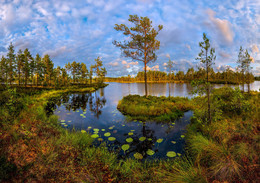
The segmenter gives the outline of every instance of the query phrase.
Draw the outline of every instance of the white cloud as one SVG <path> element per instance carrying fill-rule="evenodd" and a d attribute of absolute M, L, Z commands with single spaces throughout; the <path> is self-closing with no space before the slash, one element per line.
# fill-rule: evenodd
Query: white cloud
<path fill-rule="evenodd" d="M 222 51 L 219 51 L 219 55 L 223 58 L 230 58 L 231 56 L 231 55 Z"/>
<path fill-rule="evenodd" d="M 191 50 L 191 46 L 189 44 L 185 44 L 185 47 L 190 51 Z"/>
<path fill-rule="evenodd" d="M 151 70 L 152 71 L 159 71 L 160 69 L 159 70 L 159 65 L 156 65 L 152 67 L 147 66 L 147 71 Z M 144 67 L 143 68 L 144 70 Z"/>
<path fill-rule="evenodd" d="M 69 52 L 70 50 L 66 48 L 68 47 L 65 46 L 63 46 L 54 50 L 48 50 L 43 53 L 43 55 L 47 54 L 51 57 L 54 58 L 59 56 L 65 53 L 65 52 Z"/>
<path fill-rule="evenodd" d="M 126 64 L 128 63 L 124 60 L 123 59 L 122 64 Z"/>
<path fill-rule="evenodd" d="M 109 65 L 114 66 L 118 66 L 119 64 L 117 61 L 115 62 L 110 62 Z"/>
<path fill-rule="evenodd" d="M 231 28 L 231 24 L 228 20 L 222 19 L 224 20 L 215 17 L 216 14 L 217 13 L 210 9 L 209 9 L 206 11 L 212 24 L 214 29 L 217 30 L 220 35 L 221 36 L 222 36 L 227 43 L 231 43 L 233 42 L 234 34 Z"/>
<path fill-rule="evenodd" d="M 136 62 L 131 62 L 128 64 L 133 65 L 138 65 L 139 64 L 137 60 Z"/>
<path fill-rule="evenodd" d="M 252 44 L 252 49 L 251 47 L 252 50 L 253 55 L 254 53 L 258 54 L 259 53 L 259 49 L 255 43 L 253 46 Z"/>

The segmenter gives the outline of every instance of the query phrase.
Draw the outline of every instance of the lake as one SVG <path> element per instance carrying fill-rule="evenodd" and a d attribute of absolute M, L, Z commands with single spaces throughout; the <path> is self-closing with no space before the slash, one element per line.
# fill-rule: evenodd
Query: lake
<path fill-rule="evenodd" d="M 185 128 L 189 123 L 192 115 L 192 111 L 185 112 L 183 117 L 168 124 L 159 123 L 151 121 L 147 122 L 137 121 L 130 121 L 117 110 L 118 101 L 128 94 L 135 94 L 144 95 L 144 83 L 110 83 L 107 87 L 100 89 L 93 93 L 80 93 L 64 94 L 57 98 L 50 100 L 46 109 L 48 114 L 54 114 L 59 116 L 59 121 L 64 128 L 71 129 L 75 128 L 83 133 L 90 132 L 95 140 L 94 144 L 99 145 L 104 141 L 109 149 L 118 152 L 120 158 L 132 157 L 141 154 L 144 159 L 163 159 L 167 158 L 167 152 L 175 152 L 177 156 L 181 156 L 184 152 L 185 140 L 184 136 Z M 193 97 L 190 93 L 192 89 L 191 85 L 186 83 L 170 83 L 170 96 Z M 168 83 L 148 83 L 148 94 L 156 96 L 168 96 L 169 94 Z M 251 90 L 259 90 L 260 86 L 260 82 L 257 81 L 251 84 Z M 219 85 L 213 85 L 214 88 L 222 87 L 226 85 Z M 127 150 L 123 151 L 121 148 L 124 144 Z M 228 86 L 235 87 L 235 85 L 230 85 Z"/>

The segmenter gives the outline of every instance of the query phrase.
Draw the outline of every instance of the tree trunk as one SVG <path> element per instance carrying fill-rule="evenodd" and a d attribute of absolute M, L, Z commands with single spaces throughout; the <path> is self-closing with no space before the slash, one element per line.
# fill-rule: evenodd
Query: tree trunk
<path fill-rule="evenodd" d="M 211 121 L 210 106 L 210 91 L 208 90 L 210 90 L 209 86 L 210 88 L 209 81 L 209 66 L 207 61 L 206 60 L 207 66 L 206 64 L 207 70 L 207 96 L 208 110 L 208 120 L 209 124 Z M 207 52 L 206 54 L 206 59 L 207 57 Z"/>
<path fill-rule="evenodd" d="M 248 89 L 248 93 L 250 93 L 250 76 L 248 72 L 247 77 L 247 81 Z"/>
<path fill-rule="evenodd" d="M 36 85 L 38 88 L 38 74 L 36 74 Z"/>
<path fill-rule="evenodd" d="M 245 90 L 244 89 L 244 76 L 245 78 L 244 73 L 242 73 L 242 80 L 243 90 L 243 94 Z"/>
<path fill-rule="evenodd" d="M 8 73 L 6 71 L 6 84 L 8 84 Z"/>
<path fill-rule="evenodd" d="M 145 96 L 147 97 L 148 96 L 147 93 L 147 74 L 146 65 L 146 61 L 145 64 L 145 72 L 144 76 L 145 82 Z"/>
<path fill-rule="evenodd" d="M 20 70 L 18 70 L 18 76 L 19 78 L 18 77 L 19 87 L 20 85 Z"/>
<path fill-rule="evenodd" d="M 26 74 L 25 79 L 25 88 L 27 86 L 27 82 L 28 78 Z"/>
<path fill-rule="evenodd" d="M 170 97 L 170 82 L 168 82 L 169 94 L 169 99 Z"/>

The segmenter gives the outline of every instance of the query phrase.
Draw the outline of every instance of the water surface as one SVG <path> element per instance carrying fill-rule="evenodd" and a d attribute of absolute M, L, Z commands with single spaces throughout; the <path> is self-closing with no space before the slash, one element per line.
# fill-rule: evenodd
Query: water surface
<path fill-rule="evenodd" d="M 95 144 L 98 145 L 102 142 L 106 142 L 108 149 L 119 152 L 119 156 L 123 158 L 132 156 L 137 152 L 143 155 L 143 157 L 147 159 L 162 158 L 167 158 L 166 154 L 170 151 L 174 151 L 179 156 L 184 153 L 184 148 L 185 142 L 184 138 L 185 128 L 190 121 L 189 119 L 193 115 L 191 111 L 186 112 L 182 118 L 173 121 L 169 124 L 159 123 L 151 121 L 147 122 L 137 121 L 129 121 L 116 108 L 119 100 L 121 100 L 125 95 L 134 94 L 144 95 L 144 83 L 108 83 L 110 85 L 93 93 L 80 93 L 64 94 L 60 97 L 53 99 L 48 105 L 48 112 L 58 115 L 62 126 L 69 129 L 74 128 L 83 132 L 88 132 L 92 134 L 97 134 L 95 140 Z M 170 91 L 170 96 L 192 97 L 190 93 L 192 89 L 191 84 L 172 83 L 168 85 L 167 83 L 148 83 L 148 94 L 156 96 L 168 96 Z M 252 90 L 259 90 L 260 82 L 256 82 L 250 85 Z M 121 146 L 128 143 L 130 148 L 126 151 L 121 150 Z M 148 155 L 147 152 L 149 149 L 155 152 L 153 155 Z M 214 88 L 218 88 L 225 85 L 213 85 Z M 131 140 L 132 137 L 132 142 L 127 142 L 126 139 Z M 235 85 L 230 85 L 228 86 L 235 87 Z"/>

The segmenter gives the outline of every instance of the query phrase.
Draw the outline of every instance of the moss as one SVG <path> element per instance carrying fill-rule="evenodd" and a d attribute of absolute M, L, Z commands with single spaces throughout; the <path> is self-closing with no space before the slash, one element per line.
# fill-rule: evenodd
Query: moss
<path fill-rule="evenodd" d="M 129 119 L 136 120 L 152 120 L 160 122 L 168 122 L 182 116 L 184 112 L 192 109 L 193 107 L 188 98 L 174 97 L 166 97 L 162 96 L 160 97 L 152 96 L 144 97 L 146 96 L 133 95 L 129 95 L 124 97 L 121 101 L 120 100 L 117 107 L 120 112 L 122 112 L 125 116 L 126 114 Z"/>

